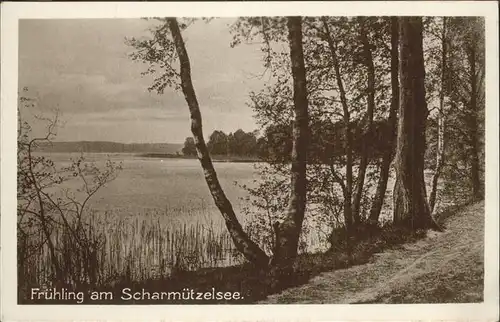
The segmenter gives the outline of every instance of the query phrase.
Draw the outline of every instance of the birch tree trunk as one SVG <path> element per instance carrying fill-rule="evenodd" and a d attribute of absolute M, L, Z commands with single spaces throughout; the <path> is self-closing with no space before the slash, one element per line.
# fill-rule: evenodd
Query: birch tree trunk
<path fill-rule="evenodd" d="M 446 17 L 443 17 L 442 42 L 441 79 L 441 86 L 439 98 L 438 123 L 438 130 L 436 158 L 436 165 L 434 174 L 432 180 L 431 192 L 429 198 L 429 204 L 431 215 L 434 211 L 436 202 L 438 181 L 444 164 L 445 148 L 444 136 L 445 130 L 445 116 L 444 105 L 446 85 L 446 75 L 447 56 L 446 23 Z"/>
<path fill-rule="evenodd" d="M 280 224 L 276 224 L 276 245 L 272 261 L 273 269 L 273 277 L 281 285 L 290 280 L 290 276 L 293 272 L 292 266 L 297 254 L 298 243 L 304 217 L 306 202 L 306 161 L 309 130 L 308 104 L 306 82 L 306 76 L 303 52 L 302 37 L 302 22 L 301 17 L 289 17 L 287 22 L 293 83 L 293 91 L 294 111 L 295 117 L 293 125 L 293 144 L 291 160 L 291 186 L 290 197 L 286 217 Z"/>
<path fill-rule="evenodd" d="M 422 17 L 402 17 L 400 21 L 400 102 L 398 132 L 395 164 L 396 174 L 396 180 L 394 188 L 394 223 L 414 230 L 418 229 L 439 228 L 432 218 L 427 200 L 426 188 L 424 180 L 424 155 L 426 147 L 425 130 L 428 111 L 425 96 L 424 79 L 425 75 L 422 42 Z"/>
<path fill-rule="evenodd" d="M 391 17 L 391 88 L 392 92 L 391 105 L 388 120 L 387 119 L 389 134 L 387 137 L 389 141 L 387 149 L 383 151 L 382 160 L 380 168 L 380 173 L 375 195 L 372 204 L 369 217 L 369 223 L 375 226 L 378 222 L 380 214 L 384 201 L 389 176 L 390 166 L 393 158 L 395 141 L 396 141 L 397 119 L 396 120 L 399 103 L 399 77 L 398 79 L 399 68 L 398 45 L 399 41 L 398 36 L 399 34 L 398 17 Z"/>
<path fill-rule="evenodd" d="M 225 221 L 226 226 L 236 247 L 245 257 L 249 261 L 258 266 L 264 267 L 268 265 L 269 259 L 263 250 L 254 242 L 249 237 L 243 229 L 237 218 L 230 202 L 227 198 L 220 184 L 205 142 L 203 137 L 201 113 L 191 78 L 191 70 L 189 58 L 184 43 L 176 18 L 167 18 L 168 25 L 172 35 L 177 53 L 180 63 L 180 73 L 182 90 L 189 108 L 191 120 L 191 130 L 195 143 L 198 158 L 201 164 L 208 187 L 217 207 L 221 213 Z"/>

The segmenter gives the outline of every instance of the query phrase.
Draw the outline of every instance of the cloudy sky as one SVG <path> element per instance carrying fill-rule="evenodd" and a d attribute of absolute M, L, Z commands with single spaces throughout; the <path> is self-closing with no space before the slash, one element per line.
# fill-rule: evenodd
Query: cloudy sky
<path fill-rule="evenodd" d="M 21 20 L 19 27 L 19 88 L 28 87 L 30 97 L 36 98 L 37 108 L 49 117 L 54 108 L 58 110 L 65 125 L 58 130 L 57 141 L 90 140 L 103 140 L 121 142 L 162 142 L 181 143 L 190 133 L 188 109 L 182 93 L 167 89 L 163 95 L 148 92 L 147 88 L 151 83 L 151 77 L 141 77 L 140 73 L 146 69 L 146 65 L 132 61 L 127 56 L 133 50 L 124 43 L 125 37 L 148 37 L 147 27 L 153 22 L 137 19 L 98 19 L 68 20 Z M 241 127 L 247 131 L 256 129 L 250 108 L 246 105 L 249 91 L 263 87 L 264 80 L 256 76 L 263 72 L 259 47 L 248 45 L 230 48 L 231 37 L 228 26 L 233 19 L 218 19 L 208 23 L 198 22 L 188 28 L 184 35 L 191 62 L 193 79 L 204 118 L 205 137 L 218 128 L 230 133 Z"/>

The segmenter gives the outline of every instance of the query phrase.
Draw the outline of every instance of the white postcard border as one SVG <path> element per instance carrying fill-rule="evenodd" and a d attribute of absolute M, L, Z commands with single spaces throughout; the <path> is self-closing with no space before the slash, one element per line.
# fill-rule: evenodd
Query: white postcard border
<path fill-rule="evenodd" d="M 498 170 L 498 126 L 499 122 L 498 91 L 498 8 L 496 1 L 416 1 L 398 2 L 380 1 L 346 2 L 198 2 L 159 3 L 155 2 L 74 2 L 2 3 L 1 18 L 1 146 L 1 252 L 1 320 L 76 320 L 85 319 L 114 320 L 169 320 L 173 321 L 250 320 L 330 321 L 337 320 L 444 320 L 493 320 L 498 318 L 498 229 L 499 225 L 498 188 L 499 181 Z M 358 305 L 192 305 L 22 305 L 17 305 L 16 242 L 16 147 L 18 55 L 18 19 L 91 18 L 137 18 L 147 16 L 214 16 L 221 17 L 254 15 L 349 15 L 481 16 L 486 18 L 486 188 L 485 207 L 486 211 L 485 234 L 485 302 L 478 304 L 444 304 L 380 305 L 376 304 Z"/>

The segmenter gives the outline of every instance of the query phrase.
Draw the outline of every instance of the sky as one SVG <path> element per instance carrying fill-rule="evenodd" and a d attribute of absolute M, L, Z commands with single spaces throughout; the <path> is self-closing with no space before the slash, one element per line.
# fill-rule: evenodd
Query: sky
<path fill-rule="evenodd" d="M 138 19 L 41 19 L 35 20 L 21 20 L 19 26 L 19 88 L 28 87 L 28 96 L 36 100 L 36 113 L 49 117 L 57 110 L 62 123 L 57 132 L 56 141 L 96 140 L 129 143 L 182 143 L 190 133 L 190 122 L 188 109 L 182 93 L 167 88 L 162 95 L 148 92 L 147 88 L 152 84 L 152 77 L 140 75 L 147 68 L 145 64 L 133 61 L 127 56 L 133 49 L 125 44 L 125 37 L 148 37 L 147 27 L 155 22 Z M 249 92 L 264 87 L 264 80 L 258 76 L 263 72 L 259 45 L 241 45 L 235 48 L 230 47 L 231 35 L 228 27 L 235 19 L 225 18 L 213 20 L 208 24 L 202 21 L 194 23 L 183 33 L 191 63 L 193 81 L 202 113 L 205 138 L 215 129 L 232 132 L 240 128 L 248 132 L 257 128 L 251 108 L 247 106 Z M 31 121 L 35 131 L 41 131 L 42 122 Z"/>

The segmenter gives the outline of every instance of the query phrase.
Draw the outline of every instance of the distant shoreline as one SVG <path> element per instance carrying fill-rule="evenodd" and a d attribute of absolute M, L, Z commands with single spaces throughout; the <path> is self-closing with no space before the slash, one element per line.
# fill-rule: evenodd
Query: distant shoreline
<path fill-rule="evenodd" d="M 132 153 L 136 154 L 153 153 L 164 153 L 171 154 L 180 153 L 183 146 L 182 144 L 170 143 L 120 143 L 108 141 L 56 141 L 54 142 L 42 142 L 36 147 L 35 151 L 40 152 L 78 153 L 82 152 L 85 153 Z"/>
<path fill-rule="evenodd" d="M 234 156 L 216 155 L 211 156 L 213 162 L 221 162 L 244 163 L 250 163 L 263 162 L 262 160 L 256 157 Z M 137 155 L 141 157 L 154 158 L 160 158 L 181 159 L 197 159 L 197 156 L 189 156 L 180 154 L 158 153 L 146 153 Z"/>

